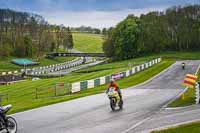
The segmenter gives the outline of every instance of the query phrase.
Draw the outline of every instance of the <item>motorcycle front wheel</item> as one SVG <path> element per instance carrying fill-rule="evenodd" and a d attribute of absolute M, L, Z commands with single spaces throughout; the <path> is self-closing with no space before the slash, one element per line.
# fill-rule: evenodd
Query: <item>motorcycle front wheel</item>
<path fill-rule="evenodd" d="M 12 117 L 9 116 L 5 119 L 7 119 L 7 129 L 9 133 L 17 133 L 17 124 L 16 120 Z"/>
<path fill-rule="evenodd" d="M 113 98 L 111 98 L 110 101 L 110 106 L 113 112 L 114 111 L 115 111 L 116 104 L 116 100 Z"/>
<path fill-rule="evenodd" d="M 119 106 L 120 110 L 123 109 L 123 100 L 120 100 Z"/>

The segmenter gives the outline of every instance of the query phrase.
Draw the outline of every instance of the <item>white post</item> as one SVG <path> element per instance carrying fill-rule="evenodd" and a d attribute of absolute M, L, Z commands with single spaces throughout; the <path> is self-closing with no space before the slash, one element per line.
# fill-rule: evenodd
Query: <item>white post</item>
<path fill-rule="evenodd" d="M 196 83 L 196 93 L 195 91 L 196 95 L 196 99 L 195 97 L 196 104 L 199 104 L 200 97 L 200 93 L 199 89 L 200 91 L 199 87 L 199 83 Z"/>
<path fill-rule="evenodd" d="M 26 70 L 25 61 L 23 62 L 24 64 L 24 71 L 26 75 Z"/>

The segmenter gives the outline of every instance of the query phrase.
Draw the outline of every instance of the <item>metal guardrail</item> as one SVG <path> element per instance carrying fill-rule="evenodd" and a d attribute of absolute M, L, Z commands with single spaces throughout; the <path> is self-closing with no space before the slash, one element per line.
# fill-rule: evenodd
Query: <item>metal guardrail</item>
<path fill-rule="evenodd" d="M 107 56 L 103 53 L 50 53 L 52 54 L 48 54 L 46 55 L 50 57 L 54 56 L 52 57 L 58 57 L 56 56 L 61 57 L 73 56 L 78 57 L 105 57 Z"/>

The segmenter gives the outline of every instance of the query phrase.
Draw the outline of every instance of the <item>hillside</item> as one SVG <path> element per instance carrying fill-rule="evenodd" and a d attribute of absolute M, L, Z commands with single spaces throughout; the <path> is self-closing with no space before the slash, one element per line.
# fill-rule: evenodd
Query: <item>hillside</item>
<path fill-rule="evenodd" d="M 103 52 L 102 47 L 103 40 L 103 36 L 101 35 L 94 34 L 84 33 L 73 33 L 74 47 L 76 49 L 82 52 L 91 52 L 89 53 L 93 52 L 97 53 L 98 52 Z"/>

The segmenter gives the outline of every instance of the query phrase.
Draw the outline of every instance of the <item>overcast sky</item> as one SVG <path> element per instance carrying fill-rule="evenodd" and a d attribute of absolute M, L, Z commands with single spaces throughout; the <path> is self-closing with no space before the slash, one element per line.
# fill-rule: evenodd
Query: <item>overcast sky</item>
<path fill-rule="evenodd" d="M 141 14 L 144 14 L 148 12 L 157 10 L 161 11 L 169 7 L 177 5 L 183 5 L 200 4 L 200 0 L 0 0 L 0 8 L 8 8 L 13 9 L 18 11 L 22 11 L 33 12 L 43 16 L 49 23 L 54 24 L 63 24 L 67 26 L 77 27 L 82 25 L 89 26 L 100 28 L 114 26 L 119 22 L 125 18 L 129 14 L 134 14 L 138 16 Z"/>

